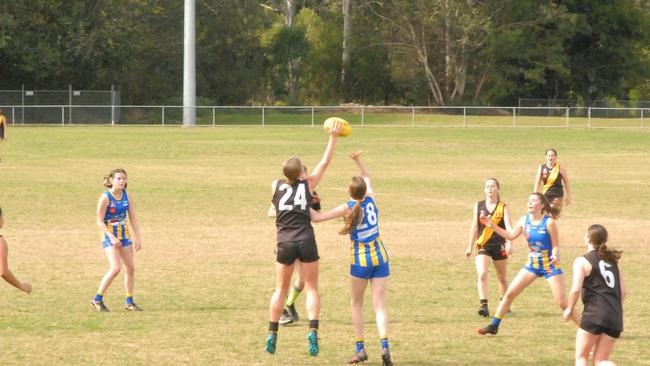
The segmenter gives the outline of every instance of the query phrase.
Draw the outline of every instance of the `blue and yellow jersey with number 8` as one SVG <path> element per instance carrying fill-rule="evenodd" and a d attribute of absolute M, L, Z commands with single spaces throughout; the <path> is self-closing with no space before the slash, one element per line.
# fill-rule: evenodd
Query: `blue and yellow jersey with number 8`
<path fill-rule="evenodd" d="M 103 192 L 109 200 L 109 204 L 104 217 L 104 222 L 112 232 L 115 237 L 121 241 L 123 246 L 131 245 L 131 242 L 126 222 L 128 212 L 129 204 L 127 192 L 123 189 L 121 199 L 117 200 L 110 191 Z M 103 243 L 104 247 L 112 246 L 108 235 L 104 234 L 104 241 Z"/>
<path fill-rule="evenodd" d="M 384 245 L 379 236 L 378 221 L 379 212 L 372 197 L 367 197 L 361 202 L 362 218 L 358 226 L 352 228 L 350 235 L 351 243 L 351 254 L 350 252 L 351 265 L 364 267 L 379 266 L 388 262 L 388 256 Z M 351 199 L 347 204 L 350 210 L 356 205 L 357 201 Z"/>

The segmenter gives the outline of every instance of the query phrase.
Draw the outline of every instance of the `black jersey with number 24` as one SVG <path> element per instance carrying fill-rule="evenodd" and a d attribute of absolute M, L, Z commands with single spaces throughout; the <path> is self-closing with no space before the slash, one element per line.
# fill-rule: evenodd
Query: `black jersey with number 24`
<path fill-rule="evenodd" d="M 276 186 L 272 201 L 277 213 L 276 219 L 277 237 L 277 242 L 286 242 L 302 240 L 314 238 L 314 233 L 310 218 L 310 206 L 312 201 L 312 197 L 307 180 L 299 180 L 290 185 L 285 180 L 278 180 Z"/>
<path fill-rule="evenodd" d="M 605 262 L 600 256 L 597 251 L 591 251 L 584 256 L 592 266 L 591 274 L 583 281 L 582 296 L 582 300 L 584 304 L 583 321 L 587 321 L 614 330 L 619 331 L 623 331 L 622 305 L 621 299 L 620 276 L 618 266 Z"/>

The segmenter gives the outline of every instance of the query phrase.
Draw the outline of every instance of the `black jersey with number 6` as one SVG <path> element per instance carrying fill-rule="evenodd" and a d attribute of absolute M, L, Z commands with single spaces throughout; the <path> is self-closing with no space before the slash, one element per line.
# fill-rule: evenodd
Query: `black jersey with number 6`
<path fill-rule="evenodd" d="M 310 206 L 312 201 L 312 197 L 307 180 L 299 180 L 290 185 L 285 180 L 279 180 L 278 179 L 272 201 L 276 211 L 277 242 L 286 242 L 302 240 L 314 238 L 314 232 L 311 224 L 310 215 Z"/>
<path fill-rule="evenodd" d="M 589 276 L 584 279 L 582 291 L 582 300 L 584 304 L 583 321 L 591 322 L 616 331 L 623 331 L 623 325 L 620 281 L 620 278 L 618 266 L 607 263 L 600 256 L 597 251 L 591 251 L 584 256 L 593 267 Z"/>

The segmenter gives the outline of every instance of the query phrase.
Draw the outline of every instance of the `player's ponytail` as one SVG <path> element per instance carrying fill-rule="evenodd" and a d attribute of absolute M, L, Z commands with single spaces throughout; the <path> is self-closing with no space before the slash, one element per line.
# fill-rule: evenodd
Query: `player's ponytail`
<path fill-rule="evenodd" d="M 103 182 L 104 187 L 108 188 L 109 189 L 113 187 L 112 180 L 114 178 L 115 174 L 119 173 L 123 174 L 126 178 L 127 174 L 125 170 L 121 168 L 117 168 L 110 171 L 104 178 L 104 184 Z M 127 186 L 127 184 L 126 183 L 125 186 L 125 190 Z"/>
<path fill-rule="evenodd" d="M 552 218 L 555 219 L 559 218 L 560 214 L 560 209 L 556 207 L 551 206 L 550 202 L 546 197 L 546 196 L 538 192 L 534 192 L 533 194 L 537 196 L 543 204 L 542 213 L 547 215 Z"/>
<path fill-rule="evenodd" d="M 348 190 L 351 198 L 357 201 L 356 202 L 352 209 L 346 209 L 344 213 L 344 228 L 338 233 L 343 235 L 348 234 L 352 231 L 352 228 L 359 225 L 363 217 L 363 212 L 361 208 L 361 204 L 365 198 L 367 186 L 363 177 L 355 176 L 350 179 Z"/>
<path fill-rule="evenodd" d="M 589 227 L 587 232 L 588 238 L 590 243 L 598 253 L 599 255 L 604 261 L 613 265 L 616 265 L 621 256 L 622 251 L 611 249 L 608 248 L 607 244 L 608 237 L 608 233 L 605 227 L 598 224 L 594 224 Z"/>

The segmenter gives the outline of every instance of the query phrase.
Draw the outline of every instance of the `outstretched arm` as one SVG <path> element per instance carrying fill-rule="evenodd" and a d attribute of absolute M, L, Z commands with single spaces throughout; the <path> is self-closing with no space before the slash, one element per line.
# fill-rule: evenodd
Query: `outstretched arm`
<path fill-rule="evenodd" d="M 3 279 L 10 284 L 20 290 L 28 294 L 32 292 L 32 286 L 28 283 L 19 281 L 14 275 L 9 268 L 8 263 L 8 246 L 5 239 L 0 237 L 0 274 Z"/>
<path fill-rule="evenodd" d="M 345 212 L 346 205 L 344 204 L 325 212 L 319 212 L 311 208 L 310 209 L 310 217 L 312 222 L 316 223 L 329 220 L 343 216 Z"/>
<path fill-rule="evenodd" d="M 358 167 L 360 172 L 360 176 L 363 177 L 367 187 L 366 194 L 370 196 L 374 195 L 374 191 L 372 187 L 370 178 L 370 174 L 367 168 L 361 159 L 362 149 L 354 152 L 349 153 L 348 156 L 353 160 L 354 160 Z"/>
<path fill-rule="evenodd" d="M 496 233 L 501 236 L 507 240 L 514 240 L 518 238 L 522 234 L 523 230 L 524 222 L 525 217 L 523 217 L 518 221 L 517 225 L 509 230 L 505 230 L 498 226 L 493 224 L 489 217 L 485 215 L 481 215 L 480 220 L 482 224 L 492 229 Z"/>
<path fill-rule="evenodd" d="M 338 121 L 329 131 L 329 139 L 327 147 L 320 162 L 316 166 L 308 178 L 309 187 L 311 191 L 315 190 L 330 163 L 335 147 L 338 136 L 341 130 L 343 125 Z"/>

